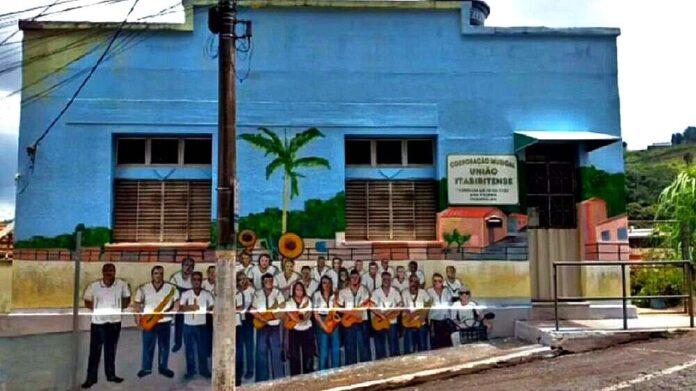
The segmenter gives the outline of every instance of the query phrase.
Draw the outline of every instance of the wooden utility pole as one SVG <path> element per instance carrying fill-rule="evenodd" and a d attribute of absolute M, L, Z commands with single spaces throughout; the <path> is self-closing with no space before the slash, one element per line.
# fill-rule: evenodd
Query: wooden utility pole
<path fill-rule="evenodd" d="M 217 226 L 218 230 L 217 245 L 217 261 L 216 300 L 214 314 L 213 361 L 213 390 L 222 391 L 235 390 L 235 288 L 236 278 L 234 274 L 235 268 L 235 220 L 236 148 L 236 85 L 235 64 L 236 36 L 235 31 L 237 23 L 236 14 L 237 0 L 219 0 L 217 7 L 211 9 L 209 24 L 211 30 L 219 35 L 219 85 L 218 100 L 219 104 L 218 133 L 218 183 Z"/>

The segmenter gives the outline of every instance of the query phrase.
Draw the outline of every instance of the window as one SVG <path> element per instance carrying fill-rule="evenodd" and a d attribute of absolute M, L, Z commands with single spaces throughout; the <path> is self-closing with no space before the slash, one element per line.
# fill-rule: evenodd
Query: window
<path fill-rule="evenodd" d="M 610 230 L 605 230 L 601 232 L 601 239 L 603 242 L 607 242 L 611 240 Z"/>
<path fill-rule="evenodd" d="M 146 160 L 146 139 L 119 139 L 117 146 L 117 158 L 118 164 L 145 164 Z"/>
<path fill-rule="evenodd" d="M 155 138 L 134 138 L 125 137 L 117 139 L 117 165 L 164 165 L 171 166 L 194 165 L 212 165 L 212 141 L 210 137 L 186 138 L 163 137 Z"/>
<path fill-rule="evenodd" d="M 434 240 L 436 235 L 437 191 L 437 181 L 374 181 L 352 180 L 346 182 L 346 239 L 351 240 Z"/>
<path fill-rule="evenodd" d="M 617 231 L 617 239 L 620 241 L 624 241 L 628 240 L 628 233 L 626 228 L 619 228 Z"/>
<path fill-rule="evenodd" d="M 415 166 L 432 166 L 434 163 L 434 140 L 430 139 L 346 139 L 345 146 L 346 165 L 351 166 L 390 167 L 398 166 L 402 167 Z"/>
<path fill-rule="evenodd" d="M 114 242 L 210 242 L 211 200 L 211 181 L 183 181 L 119 180 L 115 182 L 114 227 Z"/>
<path fill-rule="evenodd" d="M 539 209 L 539 228 L 576 228 L 577 175 L 575 165 L 577 158 L 577 153 L 574 146 L 553 144 L 554 145 L 536 145 L 527 149 L 526 169 L 527 181 L 527 206 Z"/>

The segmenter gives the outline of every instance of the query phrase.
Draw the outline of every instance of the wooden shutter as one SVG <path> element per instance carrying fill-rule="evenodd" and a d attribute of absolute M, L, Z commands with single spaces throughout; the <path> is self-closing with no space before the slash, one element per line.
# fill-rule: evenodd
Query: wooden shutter
<path fill-rule="evenodd" d="M 437 208 L 437 183 L 433 181 L 346 181 L 346 239 L 351 240 L 371 240 L 375 241 L 392 240 L 434 240 Z"/>
<path fill-rule="evenodd" d="M 211 181 L 140 181 L 120 180 L 115 182 L 114 238 L 115 242 L 171 242 L 210 241 L 211 189 Z"/>

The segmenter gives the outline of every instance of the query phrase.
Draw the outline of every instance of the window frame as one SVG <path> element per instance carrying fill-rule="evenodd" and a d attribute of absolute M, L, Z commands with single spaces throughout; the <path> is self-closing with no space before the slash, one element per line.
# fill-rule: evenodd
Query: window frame
<path fill-rule="evenodd" d="M 127 135 L 123 136 L 117 136 L 115 139 L 116 146 L 115 151 L 115 163 L 116 167 L 125 168 L 136 168 L 151 167 L 160 168 L 167 167 L 190 168 L 204 168 L 211 167 L 213 162 L 213 140 L 212 136 L 205 137 L 205 135 L 185 137 L 166 135 L 162 135 L 134 136 Z M 145 163 L 141 164 L 126 163 L 122 164 L 118 162 L 118 151 L 121 140 L 145 140 Z M 197 164 L 187 164 L 184 162 L 185 156 L 185 144 L 186 140 L 209 140 L 211 144 L 211 162 L 207 164 L 195 163 Z M 165 140 L 178 140 L 177 151 L 177 164 L 152 163 L 152 139 Z"/>
<path fill-rule="evenodd" d="M 370 164 L 351 164 L 345 163 L 345 166 L 351 168 L 426 168 L 435 166 L 436 162 L 436 146 L 435 139 L 427 137 L 414 137 L 398 138 L 379 137 L 375 138 L 346 138 L 344 142 L 344 152 L 347 156 L 346 146 L 348 141 L 366 141 L 370 142 Z M 377 143 L 381 141 L 399 141 L 401 144 L 401 164 L 377 164 Z M 427 141 L 431 143 L 432 163 L 428 164 L 408 164 L 408 141 Z M 344 155 L 344 161 L 348 160 Z"/>

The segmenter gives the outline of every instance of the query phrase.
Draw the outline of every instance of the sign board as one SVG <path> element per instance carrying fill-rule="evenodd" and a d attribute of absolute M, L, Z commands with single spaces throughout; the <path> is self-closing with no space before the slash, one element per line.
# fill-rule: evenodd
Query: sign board
<path fill-rule="evenodd" d="M 513 155 L 448 155 L 447 163 L 448 199 L 450 204 L 457 205 L 515 205 L 519 203 L 519 189 L 517 165 L 517 158 Z"/>

